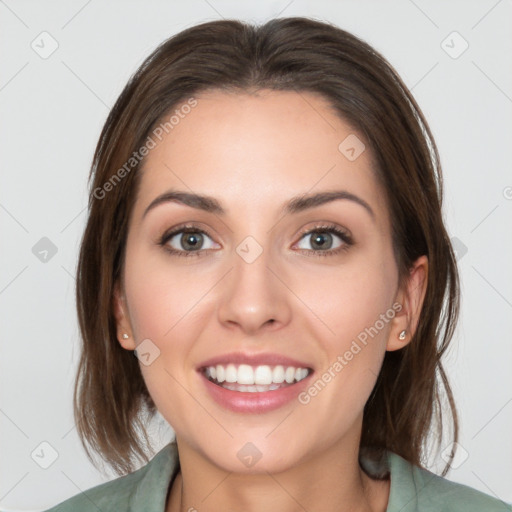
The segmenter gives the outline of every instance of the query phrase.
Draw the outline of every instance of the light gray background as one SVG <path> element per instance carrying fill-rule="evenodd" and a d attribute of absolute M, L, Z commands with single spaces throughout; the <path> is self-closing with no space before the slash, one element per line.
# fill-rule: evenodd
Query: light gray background
<path fill-rule="evenodd" d="M 512 503 L 512 342 L 512 272 L 510 263 L 512 223 L 511 123 L 512 101 L 512 4 L 511 0 L 451 1 L 402 0 L 392 1 L 292 1 L 240 2 L 219 0 L 161 1 L 0 1 L 1 73 L 0 77 L 1 159 L 0 219 L 2 231 L 0 286 L 2 330 L 0 429 L 0 510 L 41 510 L 113 477 L 100 475 L 86 459 L 73 426 L 71 397 L 78 352 L 74 292 L 78 245 L 85 221 L 87 176 L 95 144 L 108 112 L 130 76 L 157 44 L 176 32 L 202 21 L 233 17 L 260 22 L 271 17 L 301 15 L 332 21 L 366 40 L 389 59 L 412 90 L 428 120 L 439 148 L 445 176 L 445 212 L 450 236 L 457 238 L 463 297 L 461 322 L 453 347 L 445 361 L 460 413 L 462 456 L 447 477 Z M 57 253 L 42 263 L 32 249 L 45 236 L 57 247 Z M 44 60 L 30 45 L 51 49 L 51 38 L 39 35 L 46 30 L 59 45 L 54 53 Z M 156 450 L 168 442 L 172 432 L 164 426 L 154 433 Z M 53 448 L 58 456 L 47 470 L 38 465 L 51 462 Z M 464 39 L 470 47 L 456 59 L 452 57 L 463 49 Z"/>

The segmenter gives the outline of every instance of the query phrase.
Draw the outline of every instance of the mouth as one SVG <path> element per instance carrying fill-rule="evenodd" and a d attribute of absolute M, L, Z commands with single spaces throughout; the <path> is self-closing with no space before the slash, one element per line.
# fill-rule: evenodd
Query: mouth
<path fill-rule="evenodd" d="M 262 365 L 254 366 L 246 364 L 228 364 L 226 365 L 219 364 L 215 365 L 202 367 L 198 370 L 207 380 L 220 387 L 232 391 L 246 393 L 262 393 L 274 391 L 293 386 L 308 377 L 313 371 L 311 368 L 279 365 Z"/>

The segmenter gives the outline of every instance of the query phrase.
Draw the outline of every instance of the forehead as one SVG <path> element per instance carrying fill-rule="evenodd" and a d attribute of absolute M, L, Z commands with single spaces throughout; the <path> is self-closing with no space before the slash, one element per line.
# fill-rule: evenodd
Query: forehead
<path fill-rule="evenodd" d="M 288 199 L 296 195 L 332 189 L 342 189 L 363 197 L 376 211 L 381 210 L 377 217 L 386 217 L 384 196 L 374 172 L 370 149 L 363 137 L 337 115 L 324 98 L 314 93 L 285 91 L 261 91 L 256 94 L 209 91 L 195 97 L 197 103 L 195 107 L 186 110 L 161 138 L 145 158 L 136 208 L 140 214 L 155 197 L 172 188 L 217 197 L 228 212 L 274 211 Z"/>

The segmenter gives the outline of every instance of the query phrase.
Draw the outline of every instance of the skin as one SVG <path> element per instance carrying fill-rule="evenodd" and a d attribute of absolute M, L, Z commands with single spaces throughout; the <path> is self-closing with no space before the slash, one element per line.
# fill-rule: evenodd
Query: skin
<path fill-rule="evenodd" d="M 337 147 L 354 130 L 333 112 L 322 97 L 311 93 L 261 91 L 256 95 L 210 91 L 196 97 L 199 104 L 173 128 L 146 157 L 139 194 L 131 214 L 122 282 L 116 284 L 114 299 L 119 343 L 128 351 L 148 337 L 161 353 L 149 366 L 141 365 L 141 372 L 157 408 L 175 430 L 182 468 L 171 489 L 166 511 L 271 510 L 290 511 L 385 511 L 389 496 L 389 481 L 372 480 L 362 471 L 357 460 L 364 406 L 373 388 L 386 351 L 399 350 L 409 342 L 416 326 L 425 291 L 428 262 L 424 255 L 415 262 L 405 286 L 398 287 L 398 269 L 392 251 L 390 218 L 384 192 L 374 174 L 369 145 L 355 161 L 349 161 Z M 396 303 L 403 307 L 337 375 L 306 406 L 295 400 L 276 410 L 257 415 L 228 411 L 209 396 L 196 369 L 206 359 L 237 350 L 280 353 L 307 362 L 320 375 L 348 350 L 356 337 Z M 174 256 L 158 244 L 159 238 L 171 228 L 190 221 L 207 232 L 202 255 L 189 257 Z M 374 218 L 357 202 L 341 199 L 298 213 L 280 215 L 282 205 L 296 195 L 341 189 L 356 195 L 372 206 Z M 310 235 L 301 232 L 313 230 L 317 222 L 333 224 L 350 232 L 355 243 L 337 255 L 318 257 Z M 172 188 L 215 197 L 227 211 L 224 217 L 175 202 L 161 204 L 142 216 L 153 199 Z M 264 251 L 253 263 L 247 263 L 235 250 L 250 234 Z M 253 467 L 247 468 L 236 455 L 247 442 L 253 443 L 263 455 Z M 178 235 L 166 245 L 185 251 Z M 332 235 L 333 248 L 345 243 L 336 235 Z M 397 337 L 406 328 L 406 340 Z"/>

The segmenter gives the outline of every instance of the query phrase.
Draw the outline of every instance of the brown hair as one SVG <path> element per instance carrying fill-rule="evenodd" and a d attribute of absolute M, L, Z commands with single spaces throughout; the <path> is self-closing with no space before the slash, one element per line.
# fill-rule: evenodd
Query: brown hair
<path fill-rule="evenodd" d="M 163 42 L 144 62 L 129 81 L 108 116 L 96 148 L 89 178 L 90 188 L 88 219 L 80 250 L 77 274 L 77 310 L 83 345 L 74 392 L 74 413 L 78 432 L 89 459 L 93 461 L 88 445 L 119 474 L 129 473 L 140 459 L 147 463 L 150 444 L 144 421 L 157 412 L 143 380 L 137 358 L 118 343 L 112 301 L 114 284 L 121 278 L 129 220 L 140 181 L 141 161 L 125 165 L 145 142 L 152 129 L 177 105 L 206 90 L 249 92 L 265 89 L 317 93 L 327 100 L 341 118 L 366 137 L 373 155 L 377 173 L 385 191 L 391 216 L 393 244 L 401 282 L 418 256 L 428 255 L 429 267 L 427 289 L 417 329 L 411 342 L 402 349 L 386 353 L 377 382 L 364 408 L 361 446 L 393 451 L 414 464 L 422 466 L 428 433 L 437 419 L 438 449 L 444 432 L 440 387 L 445 389 L 452 420 L 454 441 L 458 439 L 457 413 L 452 393 L 440 360 L 453 335 L 459 311 L 459 283 L 454 254 L 442 218 L 442 178 L 438 152 L 430 130 L 416 102 L 392 66 L 376 50 L 357 37 L 333 25 L 304 17 L 273 19 L 259 27 L 235 20 L 214 21 L 193 26 Z"/>

